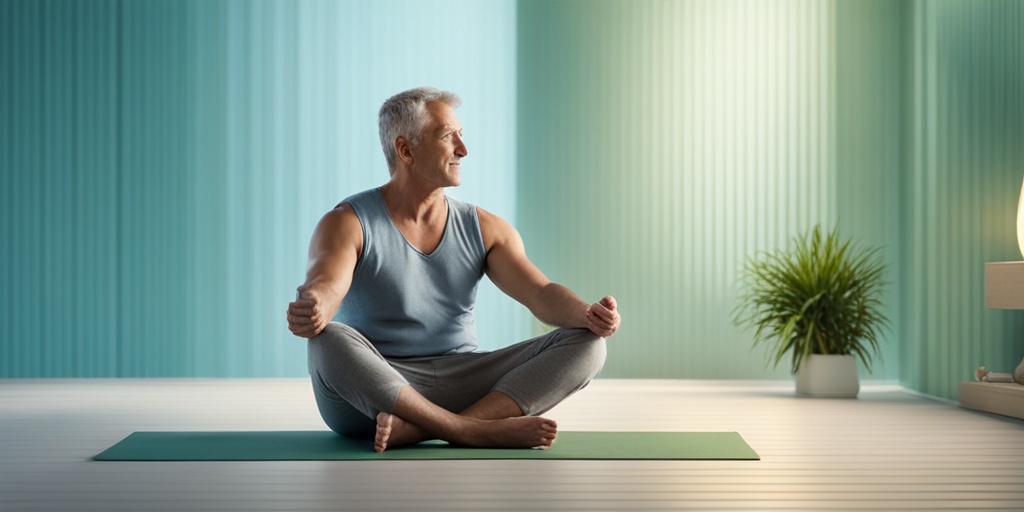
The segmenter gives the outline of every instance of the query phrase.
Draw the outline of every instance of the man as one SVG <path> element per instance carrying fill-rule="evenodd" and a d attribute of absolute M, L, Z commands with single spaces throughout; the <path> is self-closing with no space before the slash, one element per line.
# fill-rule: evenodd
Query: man
<path fill-rule="evenodd" d="M 374 436 L 375 451 L 436 438 L 455 444 L 484 447 L 550 447 L 557 434 L 556 422 L 538 416 L 587 384 L 599 371 L 605 360 L 604 339 L 614 334 L 621 323 L 615 300 L 610 295 L 591 305 L 547 277 L 528 259 L 520 235 L 509 223 L 483 209 L 446 197 L 443 189 L 461 184 L 460 162 L 468 153 L 455 109 L 461 100 L 454 94 L 431 88 L 418 88 L 392 96 L 380 109 L 379 130 L 391 177 L 386 185 L 348 197 L 319 221 L 310 243 L 307 279 L 286 312 L 291 333 L 309 339 L 309 366 L 319 411 L 330 429 L 347 436 Z M 477 352 L 473 313 L 477 284 L 485 273 L 502 291 L 523 304 L 542 321 L 562 329 L 494 352 Z"/>

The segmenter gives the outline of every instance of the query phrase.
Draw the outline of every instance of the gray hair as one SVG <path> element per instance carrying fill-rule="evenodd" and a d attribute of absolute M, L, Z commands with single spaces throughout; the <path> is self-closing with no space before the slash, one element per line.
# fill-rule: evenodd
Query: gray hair
<path fill-rule="evenodd" d="M 398 137 L 405 137 L 413 147 L 419 144 L 421 133 L 429 121 L 426 104 L 433 101 L 439 101 L 445 103 L 453 108 L 457 108 L 461 102 L 460 98 L 454 93 L 437 89 L 432 87 L 420 87 L 399 93 L 386 100 L 379 110 L 378 125 L 381 142 L 389 169 L 393 173 L 398 160 L 398 156 L 394 144 Z"/>

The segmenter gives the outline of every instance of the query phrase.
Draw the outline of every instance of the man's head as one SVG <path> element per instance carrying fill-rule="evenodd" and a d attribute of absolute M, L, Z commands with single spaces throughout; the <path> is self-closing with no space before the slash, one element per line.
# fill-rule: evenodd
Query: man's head
<path fill-rule="evenodd" d="M 421 87 L 399 93 L 386 100 L 380 109 L 378 122 L 380 139 L 389 169 L 394 173 L 399 158 L 396 149 L 395 142 L 400 137 L 404 138 L 410 145 L 416 147 L 419 143 L 423 130 L 431 119 L 426 105 L 431 102 L 441 102 L 449 106 L 453 109 L 459 106 L 461 100 L 456 94 L 430 87 Z"/>

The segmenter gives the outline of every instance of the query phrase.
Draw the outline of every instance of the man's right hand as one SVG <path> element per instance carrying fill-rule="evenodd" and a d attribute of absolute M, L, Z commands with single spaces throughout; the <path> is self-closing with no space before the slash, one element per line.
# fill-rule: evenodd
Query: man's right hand
<path fill-rule="evenodd" d="M 289 303 L 287 314 L 288 325 L 289 329 L 294 335 L 305 338 L 311 338 L 316 336 L 325 329 L 331 320 L 330 313 L 325 312 L 328 308 L 318 296 L 318 294 L 300 286 L 298 290 L 298 298 L 294 301 Z"/>

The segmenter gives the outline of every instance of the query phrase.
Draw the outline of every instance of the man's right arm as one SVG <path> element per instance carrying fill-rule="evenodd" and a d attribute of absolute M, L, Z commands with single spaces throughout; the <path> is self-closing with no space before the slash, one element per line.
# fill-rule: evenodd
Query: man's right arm
<path fill-rule="evenodd" d="M 330 323 L 350 287 L 355 267 L 362 249 L 362 231 L 357 216 L 348 204 L 344 204 L 324 215 L 314 231 L 310 244 L 306 281 L 298 289 L 298 298 L 289 304 L 287 314 L 289 330 L 298 337 L 311 338 L 319 334 Z"/>

